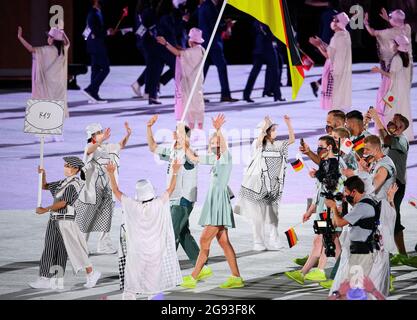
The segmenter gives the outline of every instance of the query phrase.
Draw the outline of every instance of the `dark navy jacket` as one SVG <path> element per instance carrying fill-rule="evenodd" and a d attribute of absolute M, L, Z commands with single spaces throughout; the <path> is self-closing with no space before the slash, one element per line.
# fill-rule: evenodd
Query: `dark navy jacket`
<path fill-rule="evenodd" d="M 91 29 L 91 33 L 87 39 L 87 51 L 90 53 L 99 53 L 106 52 L 105 39 L 107 35 L 107 31 L 104 22 L 104 18 L 101 11 L 95 8 L 92 8 L 89 13 L 87 19 L 87 26 Z"/>
<path fill-rule="evenodd" d="M 253 52 L 254 55 L 261 55 L 271 53 L 274 51 L 273 42 L 275 38 L 271 31 L 269 27 L 257 21 L 255 21 L 253 27 L 254 25 L 255 33 L 255 46 Z"/>
<path fill-rule="evenodd" d="M 219 13 L 219 10 L 214 4 L 211 0 L 205 0 L 200 6 L 198 10 L 199 29 L 203 30 L 202 31 L 202 36 L 205 41 L 202 45 L 205 47 L 207 47 L 211 34 L 215 26 L 216 21 Z M 221 36 L 221 28 L 218 28 L 213 42 L 213 46 L 219 45 L 222 46 L 223 42 Z"/>

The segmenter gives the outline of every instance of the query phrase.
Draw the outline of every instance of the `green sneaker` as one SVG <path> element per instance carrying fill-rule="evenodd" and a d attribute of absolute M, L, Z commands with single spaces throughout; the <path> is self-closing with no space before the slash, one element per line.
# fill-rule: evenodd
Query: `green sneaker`
<path fill-rule="evenodd" d="M 294 263 L 300 266 L 304 266 L 307 261 L 309 257 L 308 255 L 302 258 L 297 258 L 293 260 Z"/>
<path fill-rule="evenodd" d="M 335 280 L 326 280 L 328 281 L 323 281 L 319 283 L 320 286 L 326 289 L 330 290 L 333 284 L 333 281 Z"/>
<path fill-rule="evenodd" d="M 395 275 L 394 277 L 391 273 L 390 278 L 390 285 L 389 292 L 391 293 L 395 291 L 395 289 L 393 285 L 394 281 L 396 280 Z"/>
<path fill-rule="evenodd" d="M 302 270 L 294 270 L 296 271 L 291 271 L 283 273 L 290 279 L 293 280 L 302 285 L 304 284 L 304 276 L 301 271 Z"/>
<path fill-rule="evenodd" d="M 242 278 L 240 277 L 230 276 L 224 283 L 219 286 L 220 288 L 225 289 L 241 288 L 244 287 L 244 283 Z"/>
<path fill-rule="evenodd" d="M 401 254 L 396 254 L 390 258 L 390 262 L 391 266 L 397 266 L 405 264 L 405 263 L 408 259 L 409 258 L 405 255 Z"/>
<path fill-rule="evenodd" d="M 404 259 L 403 264 L 411 267 L 417 268 L 417 256 L 412 256 L 411 258 L 411 256 Z"/>
<path fill-rule="evenodd" d="M 191 275 L 183 277 L 183 282 L 180 286 L 184 288 L 193 289 L 196 287 L 197 282 L 198 281 L 191 276 L 193 275 Z"/>
<path fill-rule="evenodd" d="M 213 273 L 210 267 L 206 266 L 204 266 L 200 272 L 196 280 L 199 281 L 210 277 L 214 274 Z"/>
<path fill-rule="evenodd" d="M 313 268 L 311 271 L 306 274 L 304 278 L 308 281 L 318 282 L 322 282 L 327 280 L 326 276 L 324 271 L 317 268 Z"/>

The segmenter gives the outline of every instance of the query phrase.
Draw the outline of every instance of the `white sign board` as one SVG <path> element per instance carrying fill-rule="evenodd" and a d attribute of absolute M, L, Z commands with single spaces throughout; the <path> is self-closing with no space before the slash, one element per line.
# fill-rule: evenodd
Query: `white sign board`
<path fill-rule="evenodd" d="M 61 135 L 65 116 L 64 105 L 64 101 L 48 100 L 37 100 L 31 99 L 27 101 L 27 105 L 25 117 L 24 130 L 25 133 L 41 134 L 45 134 Z"/>

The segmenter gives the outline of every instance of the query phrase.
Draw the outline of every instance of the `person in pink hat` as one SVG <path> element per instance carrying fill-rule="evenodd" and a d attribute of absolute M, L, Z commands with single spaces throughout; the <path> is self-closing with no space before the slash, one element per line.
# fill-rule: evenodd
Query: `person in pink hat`
<path fill-rule="evenodd" d="M 23 38 L 23 32 L 22 27 L 18 26 L 18 39 L 21 43 L 33 56 L 32 71 L 32 99 L 40 99 L 64 101 L 65 116 L 69 117 L 67 105 L 67 59 L 70 43 L 64 31 L 56 27 L 51 28 L 48 33 L 47 44 L 44 46 L 34 47 Z M 53 141 L 59 141 L 58 136 L 53 136 Z"/>
<path fill-rule="evenodd" d="M 397 36 L 402 35 L 406 36 L 410 43 L 411 41 L 411 29 L 410 25 L 405 23 L 406 16 L 404 12 L 399 9 L 395 10 L 388 15 L 387 11 L 383 8 L 380 13 L 380 17 L 389 23 L 391 27 L 381 30 L 375 30 L 370 26 L 368 13 L 365 14 L 364 24 L 367 30 L 370 35 L 376 37 L 377 43 L 377 51 L 380 61 L 380 69 L 385 72 L 390 72 L 390 66 L 397 51 L 394 45 L 394 40 Z M 388 92 L 391 85 L 391 79 L 381 74 L 381 84 L 377 94 L 376 108 L 384 124 L 386 124 L 383 115 L 384 113 L 385 103 L 383 99 Z M 410 45 L 408 53 L 411 61 L 412 61 L 412 52 Z M 409 68 L 410 80 L 412 77 L 412 67 Z"/>
<path fill-rule="evenodd" d="M 174 47 L 163 37 L 157 37 L 157 41 L 162 45 L 163 45 L 173 54 L 177 57 L 176 62 L 175 85 L 175 116 L 177 121 L 181 120 L 188 99 L 190 95 L 193 84 L 197 76 L 198 70 L 202 62 L 205 50 L 201 45 L 204 41 L 201 30 L 197 28 L 192 28 L 189 33 L 188 48 L 184 50 L 180 50 Z M 194 129 L 196 124 L 198 125 L 198 129 L 203 129 L 204 115 L 204 109 L 205 109 L 203 93 L 203 74 L 201 74 L 197 81 L 197 87 L 192 97 L 190 106 L 185 118 L 187 125 L 192 129 Z"/>
<path fill-rule="evenodd" d="M 342 110 L 346 112 L 350 109 L 352 102 L 352 61 L 351 38 L 349 33 L 346 28 L 350 21 L 346 13 L 343 12 L 336 15 L 331 23 L 331 29 L 335 32 L 328 45 L 318 37 L 310 37 L 309 42 L 319 50 L 326 59 L 322 74 L 321 107 L 326 110 Z"/>
<path fill-rule="evenodd" d="M 411 88 L 411 75 L 410 70 L 412 63 L 409 54 L 411 45 L 409 39 L 404 35 L 397 35 L 393 41 L 392 46 L 395 53 L 389 66 L 389 70 L 388 71 L 376 66 L 371 69 L 371 72 L 382 74 L 382 77 L 388 79 L 389 84 L 387 92 L 385 96 L 388 94 L 393 97 L 394 101 L 389 107 L 383 100 L 383 108 L 377 110 L 381 115 L 384 120 L 384 124 L 396 114 L 401 114 L 407 118 L 409 122 L 409 127 L 404 132 L 404 133 L 410 141 L 414 139 L 413 126 L 413 118 L 411 112 L 410 94 Z"/>

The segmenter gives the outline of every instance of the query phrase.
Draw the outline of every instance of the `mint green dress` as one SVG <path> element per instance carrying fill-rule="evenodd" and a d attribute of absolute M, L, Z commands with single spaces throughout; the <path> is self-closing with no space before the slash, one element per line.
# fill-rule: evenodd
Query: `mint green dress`
<path fill-rule="evenodd" d="M 198 224 L 202 226 L 212 225 L 213 226 L 223 226 L 229 228 L 234 228 L 235 224 L 232 207 L 230 201 L 230 196 L 228 190 L 228 183 L 230 178 L 232 167 L 232 155 L 227 151 L 221 155 L 220 159 L 217 160 L 215 155 L 210 155 L 200 156 L 199 163 L 202 164 L 212 165 L 210 184 L 209 190 L 204 203 Z"/>

